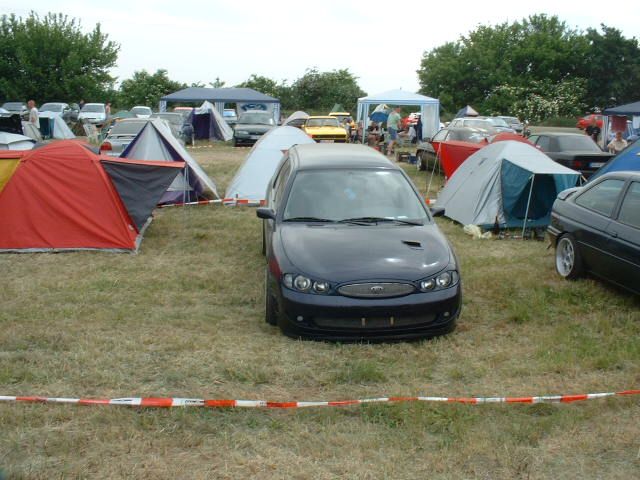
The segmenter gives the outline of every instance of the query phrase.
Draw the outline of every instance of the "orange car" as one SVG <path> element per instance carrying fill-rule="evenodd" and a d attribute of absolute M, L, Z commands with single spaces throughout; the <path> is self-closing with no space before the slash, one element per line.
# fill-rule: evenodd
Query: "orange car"
<path fill-rule="evenodd" d="M 593 118 L 595 118 L 598 127 L 601 128 L 603 127 L 603 116 L 600 114 L 590 114 L 582 118 L 579 118 L 576 127 L 582 130 L 586 129 L 591 123 Z"/>

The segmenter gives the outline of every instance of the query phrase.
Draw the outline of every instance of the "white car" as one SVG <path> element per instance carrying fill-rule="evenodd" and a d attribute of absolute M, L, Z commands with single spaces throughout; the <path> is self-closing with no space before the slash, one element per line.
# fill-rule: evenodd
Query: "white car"
<path fill-rule="evenodd" d="M 144 118 L 142 119 L 150 118 L 152 114 L 153 113 L 151 108 L 146 106 L 134 106 L 130 111 L 130 113 L 134 115 L 137 118 Z"/>
<path fill-rule="evenodd" d="M 105 104 L 103 103 L 86 103 L 82 108 L 78 116 L 78 121 L 101 125 L 107 120 Z"/>

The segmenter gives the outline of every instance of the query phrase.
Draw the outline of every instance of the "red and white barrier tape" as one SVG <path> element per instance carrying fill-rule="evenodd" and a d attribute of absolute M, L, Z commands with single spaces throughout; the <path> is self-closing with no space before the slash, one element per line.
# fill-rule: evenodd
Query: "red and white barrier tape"
<path fill-rule="evenodd" d="M 427 402 L 444 403 L 478 404 L 495 403 L 523 403 L 527 404 L 548 403 L 570 403 L 574 402 L 599 399 L 607 397 L 640 395 L 640 390 L 626 390 L 626 391 L 569 395 L 536 396 L 520 397 L 430 397 L 426 396 L 406 397 L 388 397 L 334 401 L 296 401 L 280 402 L 261 400 L 194 399 L 190 398 L 155 398 L 151 397 L 143 398 L 92 399 L 25 396 L 0 396 L 0 402 L 29 403 L 59 403 L 83 405 L 108 405 L 155 408 L 184 407 L 227 408 L 261 408 L 280 409 L 314 407 L 331 407 L 377 403 Z"/>
<path fill-rule="evenodd" d="M 162 208 L 177 207 L 181 206 L 200 205 L 205 205 L 221 203 L 223 201 L 218 199 L 219 200 L 206 200 L 190 202 L 177 203 L 173 204 L 168 204 L 158 205 L 158 208 Z"/>
<path fill-rule="evenodd" d="M 252 200 L 236 198 L 226 198 L 221 201 L 226 206 L 236 206 L 240 205 L 245 206 L 262 206 L 266 205 L 266 200 Z"/>

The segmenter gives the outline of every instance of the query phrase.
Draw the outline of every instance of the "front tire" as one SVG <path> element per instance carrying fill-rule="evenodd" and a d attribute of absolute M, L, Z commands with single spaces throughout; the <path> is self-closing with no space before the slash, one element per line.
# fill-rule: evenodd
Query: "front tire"
<path fill-rule="evenodd" d="M 578 278 L 584 274 L 584 269 L 581 256 L 576 242 L 573 236 L 569 234 L 566 234 L 561 236 L 556 245 L 556 269 L 559 275 L 565 279 L 572 280 Z"/>
<path fill-rule="evenodd" d="M 426 171 L 426 164 L 423 151 L 422 153 L 421 151 L 417 156 L 416 163 L 416 167 L 418 171 Z"/>
<path fill-rule="evenodd" d="M 274 299 L 269 290 L 269 285 L 268 265 L 265 269 L 265 322 L 270 325 L 277 326 L 277 317 Z"/>

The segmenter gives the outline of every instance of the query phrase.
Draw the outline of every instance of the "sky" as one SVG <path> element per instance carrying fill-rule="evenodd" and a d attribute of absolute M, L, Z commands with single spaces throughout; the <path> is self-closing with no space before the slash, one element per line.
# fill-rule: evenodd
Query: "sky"
<path fill-rule="evenodd" d="M 290 83 L 304 74 L 307 68 L 316 67 L 321 71 L 347 68 L 356 76 L 362 89 L 370 95 L 397 88 L 416 92 L 419 87 L 417 73 L 423 53 L 448 41 L 454 41 L 481 25 L 515 21 L 536 13 L 556 15 L 571 27 L 579 29 L 596 28 L 602 23 L 619 29 L 627 37 L 640 37 L 640 10 L 636 1 L 619 0 L 608 6 L 604 2 L 548 0 L 522 1 L 454 1 L 302 0 L 239 0 L 233 1 L 205 0 L 102 0 L 10 1 L 0 0 L 0 12 L 26 16 L 31 10 L 43 15 L 50 11 L 63 13 L 80 20 L 84 31 L 91 31 L 97 22 L 110 39 L 120 44 L 118 63 L 111 73 L 121 81 L 130 77 L 135 71 L 144 69 L 150 72 L 166 68 L 170 78 L 186 83 L 201 82 L 207 84 L 218 77 L 230 87 L 244 81 L 253 73 Z"/>

